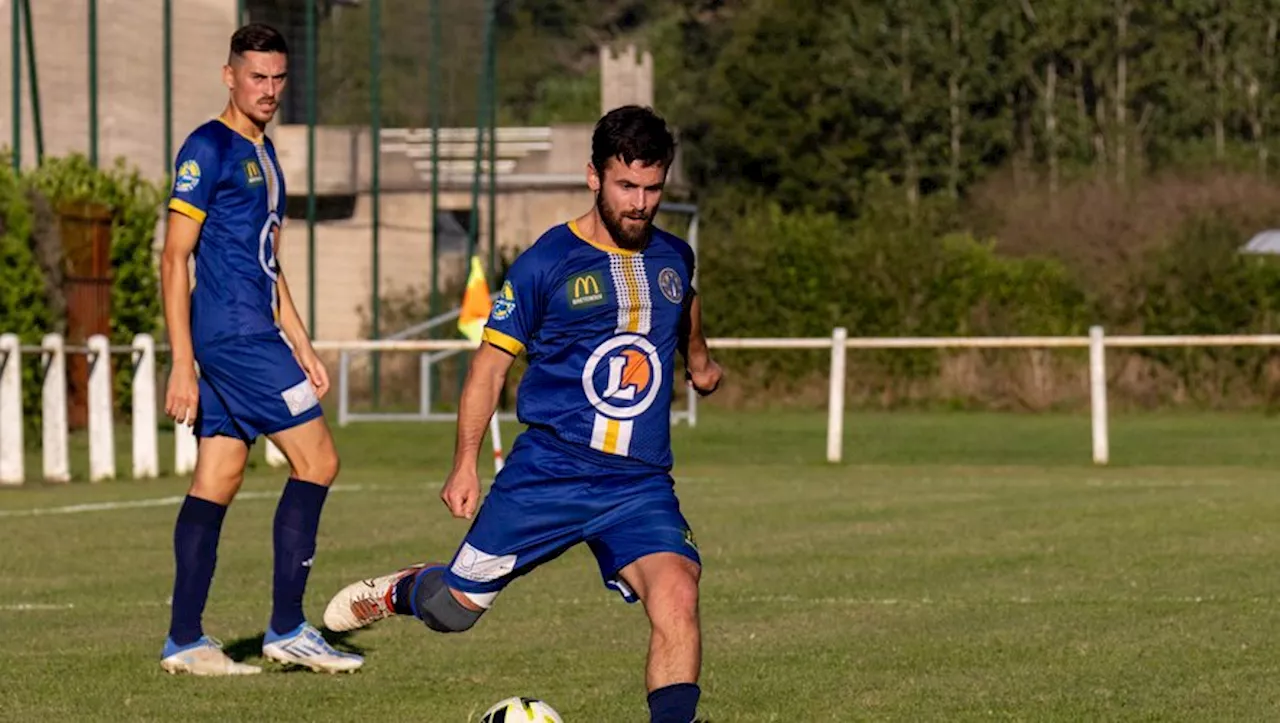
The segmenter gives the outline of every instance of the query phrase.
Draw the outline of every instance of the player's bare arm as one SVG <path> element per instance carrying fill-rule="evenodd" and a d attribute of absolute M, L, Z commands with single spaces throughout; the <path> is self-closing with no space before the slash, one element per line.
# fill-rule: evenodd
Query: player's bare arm
<path fill-rule="evenodd" d="M 500 393 L 514 358 L 511 354 L 484 342 L 473 356 L 461 395 L 458 417 L 458 430 L 453 468 L 441 492 L 441 498 L 455 517 L 471 519 L 479 503 L 479 481 L 477 469 L 480 448 L 490 420 L 496 409 Z"/>
<path fill-rule="evenodd" d="M 689 382 L 696 391 L 705 396 L 715 391 L 718 387 L 723 375 L 722 369 L 712 357 L 702 328 L 700 295 L 694 294 L 689 304 L 684 324 L 682 349 L 684 353 Z"/>
<path fill-rule="evenodd" d="M 295 356 L 315 389 L 318 398 L 323 398 L 330 386 L 326 368 L 315 352 L 308 332 L 292 299 L 287 282 L 284 269 L 281 267 L 277 269 L 277 289 L 279 301 L 279 324 L 294 351 Z M 276 235 L 275 248 L 275 258 L 280 260 L 282 238 L 283 234 L 281 229 Z"/>
<path fill-rule="evenodd" d="M 201 222 L 179 212 L 173 211 L 169 213 L 164 245 L 161 257 L 161 283 L 165 317 L 171 351 L 171 368 L 165 403 L 165 414 L 179 424 L 193 424 L 196 416 L 199 395 L 190 323 L 191 300 L 190 295 L 189 261 L 200 234 Z"/>

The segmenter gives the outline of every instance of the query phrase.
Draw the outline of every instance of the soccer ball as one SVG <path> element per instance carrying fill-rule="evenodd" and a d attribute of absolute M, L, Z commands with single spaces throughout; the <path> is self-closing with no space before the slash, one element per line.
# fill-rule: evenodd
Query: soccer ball
<path fill-rule="evenodd" d="M 534 698 L 524 697 L 512 697 L 499 702 L 486 711 L 481 719 L 481 723 L 563 723 L 562 719 L 554 709 L 543 701 Z"/>

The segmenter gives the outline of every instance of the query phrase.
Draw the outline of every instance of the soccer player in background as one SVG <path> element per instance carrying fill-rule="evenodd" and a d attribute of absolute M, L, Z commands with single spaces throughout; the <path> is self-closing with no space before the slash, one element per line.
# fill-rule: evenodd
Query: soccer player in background
<path fill-rule="evenodd" d="M 170 628 L 161 656 L 161 666 L 170 673 L 235 675 L 261 673 L 261 668 L 231 660 L 203 630 L 201 620 L 214 573 L 220 531 L 225 514 L 241 485 L 249 451 L 257 437 L 265 434 L 282 450 L 290 465 L 290 477 L 283 488 L 274 519 L 274 562 L 272 612 L 263 643 L 264 658 L 329 672 L 356 670 L 363 658 L 334 650 L 305 619 L 301 603 L 314 553 L 322 506 L 340 465 L 319 401 L 329 387 L 328 375 L 312 346 L 277 261 L 287 193 L 275 151 L 264 129 L 276 112 L 287 73 L 287 45 L 276 29 L 253 23 L 234 32 L 222 77 L 231 97 L 221 115 L 192 131 L 178 153 L 160 273 L 172 360 L 165 404 L 166 414 L 180 424 L 192 424 L 200 444 L 194 478 L 177 517 L 174 534 L 175 573 Z M 189 284 L 188 259 L 195 255 L 195 288 Z"/>
<path fill-rule="evenodd" d="M 710 356 L 701 327 L 700 301 L 690 283 L 695 261 L 690 245 L 653 225 L 676 144 L 664 121 L 650 109 L 628 105 L 605 114 L 595 128 L 587 180 L 596 202 L 587 214 L 549 230 L 514 261 L 496 302 L 461 394 L 454 465 L 440 495 L 453 516 L 475 520 L 449 565 L 421 564 L 347 586 L 328 603 L 324 622 L 332 630 L 352 630 L 393 615 L 413 615 L 438 632 L 462 632 L 472 627 L 509 583 L 582 541 L 596 556 L 603 582 L 630 602 L 643 601 L 651 626 L 646 682 L 652 723 L 689 723 L 696 714 L 701 655 L 698 589 L 702 562 L 673 490 L 670 415 L 675 353 L 684 354 L 687 381 L 702 394 L 716 390 L 723 372 Z M 514 358 L 523 351 L 529 360 L 516 399 L 520 420 L 527 425 L 481 506 L 477 462 L 483 436 Z"/>

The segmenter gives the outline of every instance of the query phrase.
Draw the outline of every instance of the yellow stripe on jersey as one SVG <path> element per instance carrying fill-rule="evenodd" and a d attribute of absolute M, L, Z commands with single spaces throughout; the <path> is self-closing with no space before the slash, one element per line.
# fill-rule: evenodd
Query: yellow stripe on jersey
<path fill-rule="evenodd" d="M 596 412 L 594 420 L 590 447 L 603 452 L 627 457 L 630 451 L 630 445 L 634 424 L 634 420 L 615 420 Z"/>
<path fill-rule="evenodd" d="M 607 419 L 604 438 L 603 449 L 606 453 L 617 453 L 617 447 L 619 432 L 619 420 Z"/>
<path fill-rule="evenodd" d="M 622 276 L 626 279 L 627 303 L 625 327 L 625 331 L 638 332 L 640 318 L 639 309 L 638 284 L 635 278 L 634 271 L 629 263 L 623 262 L 619 264 Z"/>
<path fill-rule="evenodd" d="M 265 145 L 258 145 L 255 149 L 255 154 L 261 167 L 264 171 L 266 180 L 268 197 L 268 205 L 269 211 L 274 212 L 279 208 L 279 196 L 278 191 L 279 181 L 277 177 L 275 167 L 266 151 Z"/>
<path fill-rule="evenodd" d="M 483 331 L 482 336 L 482 340 L 515 356 L 519 355 L 525 348 L 524 344 L 512 337 L 502 332 L 495 329 L 486 327 Z"/>
<path fill-rule="evenodd" d="M 644 277 L 643 256 L 638 255 L 628 258 L 610 258 L 610 271 L 615 286 L 618 308 L 617 329 L 619 333 L 625 332 L 646 334 L 650 331 L 649 316 L 645 307 L 649 301 L 646 297 L 647 283 Z"/>
<path fill-rule="evenodd" d="M 206 212 L 186 201 L 178 198 L 172 198 L 169 202 L 169 208 L 172 210 L 182 214 L 202 223 L 206 218 Z"/>

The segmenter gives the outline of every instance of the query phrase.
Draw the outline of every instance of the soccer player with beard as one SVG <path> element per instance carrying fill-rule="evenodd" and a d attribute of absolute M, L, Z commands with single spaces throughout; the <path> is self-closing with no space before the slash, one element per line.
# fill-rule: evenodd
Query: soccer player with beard
<path fill-rule="evenodd" d="M 222 521 L 242 482 L 249 451 L 257 436 L 267 435 L 282 450 L 292 468 L 275 511 L 273 535 L 274 561 L 272 610 L 262 649 L 265 658 L 326 672 L 350 671 L 361 667 L 362 657 L 336 651 L 304 617 L 302 599 L 314 554 L 321 510 L 340 463 L 319 402 L 329 386 L 326 370 L 315 353 L 277 261 L 287 193 L 278 160 L 265 128 L 275 114 L 287 74 L 287 45 L 278 30 L 254 23 L 234 32 L 222 76 L 230 97 L 221 115 L 195 129 L 178 152 L 160 273 L 173 362 L 166 394 L 166 414 L 180 424 L 192 424 L 200 444 L 194 478 L 178 514 L 174 532 L 175 573 L 169 633 L 161 655 L 161 665 L 167 672 L 203 675 L 241 675 L 262 672 L 260 667 L 234 661 L 202 630 L 202 615 L 213 578 Z M 195 256 L 195 288 L 190 285 L 188 263 Z"/>
<path fill-rule="evenodd" d="M 716 390 L 723 372 L 710 356 L 701 327 L 700 301 L 691 285 L 695 259 L 689 244 L 653 225 L 676 144 L 664 121 L 648 108 L 627 105 L 607 113 L 595 126 L 587 180 L 596 202 L 587 214 L 549 230 L 515 260 L 496 301 L 462 391 L 454 463 L 440 496 L 454 517 L 474 520 L 449 564 L 422 563 L 348 585 L 330 601 L 323 620 L 332 630 L 352 630 L 395 615 L 416 617 L 436 632 L 462 632 L 472 627 L 508 584 L 581 542 L 593 551 L 604 583 L 630 602 L 642 601 L 651 626 L 646 678 L 652 723 L 689 723 L 696 714 L 701 656 L 698 593 L 701 563 L 694 539 L 673 490 L 670 420 L 675 352 L 683 354 L 687 382 L 704 395 Z M 482 440 L 513 360 L 523 352 L 528 362 L 517 396 L 518 417 L 529 429 L 519 436 L 482 505 L 476 467 Z"/>

